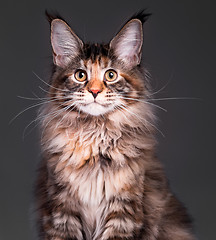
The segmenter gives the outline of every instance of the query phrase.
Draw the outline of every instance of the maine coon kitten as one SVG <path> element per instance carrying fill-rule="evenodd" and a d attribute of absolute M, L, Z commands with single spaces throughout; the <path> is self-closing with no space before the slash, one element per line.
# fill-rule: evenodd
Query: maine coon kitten
<path fill-rule="evenodd" d="M 51 27 L 51 41 L 53 52 L 54 70 L 47 96 L 50 101 L 45 104 L 41 113 L 43 159 L 42 159 L 39 171 L 36 191 L 38 215 L 38 223 L 40 239 L 47 240 L 135 240 L 189 240 L 194 239 L 191 233 L 190 221 L 184 208 L 170 191 L 161 165 L 155 157 L 154 120 L 152 105 L 149 101 L 150 92 L 144 69 L 140 66 L 143 37 L 142 25 L 149 15 L 142 12 L 130 19 L 108 45 L 83 43 L 64 20 L 58 17 L 49 16 Z"/>

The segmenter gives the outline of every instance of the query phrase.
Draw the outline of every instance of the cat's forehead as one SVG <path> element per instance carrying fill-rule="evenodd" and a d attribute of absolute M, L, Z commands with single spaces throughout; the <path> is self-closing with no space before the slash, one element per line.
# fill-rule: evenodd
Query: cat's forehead
<path fill-rule="evenodd" d="M 81 63 L 83 67 L 91 71 L 92 69 L 97 68 L 103 68 L 101 69 L 107 68 L 111 65 L 112 61 L 109 55 L 109 48 L 106 46 L 108 45 L 98 44 L 86 44 L 84 48 L 83 54 L 81 58 Z"/>
<path fill-rule="evenodd" d="M 97 60 L 92 61 L 92 59 L 84 59 L 86 60 L 81 59 L 80 63 L 82 68 L 87 70 L 91 72 L 101 69 L 102 71 L 102 69 L 106 69 L 110 67 L 111 66 L 111 62 L 112 62 L 109 58 L 105 57 L 99 57 L 99 56 L 95 59 Z"/>

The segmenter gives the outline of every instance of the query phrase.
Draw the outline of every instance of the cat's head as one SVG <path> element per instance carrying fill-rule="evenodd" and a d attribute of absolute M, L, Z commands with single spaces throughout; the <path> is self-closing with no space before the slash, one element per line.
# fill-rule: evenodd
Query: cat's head
<path fill-rule="evenodd" d="M 111 112 L 127 109 L 128 105 L 136 104 L 137 100 L 146 92 L 144 73 L 140 67 L 143 39 L 143 24 L 149 14 L 142 13 L 131 18 L 108 44 L 92 44 L 84 43 L 73 31 L 65 21 L 60 18 L 54 18 L 50 17 L 51 31 L 51 42 L 53 53 L 53 60 L 55 67 L 50 90 L 50 96 L 58 100 L 57 103 L 67 111 L 75 111 L 94 116 L 98 116 L 108 114 Z"/>

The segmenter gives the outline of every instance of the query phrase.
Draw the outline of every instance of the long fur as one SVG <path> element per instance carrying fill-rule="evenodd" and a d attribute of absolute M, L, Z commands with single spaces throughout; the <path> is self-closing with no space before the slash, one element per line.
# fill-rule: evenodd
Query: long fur
<path fill-rule="evenodd" d="M 38 231 L 41 240 L 154 240 L 190 240 L 195 239 L 191 233 L 191 223 L 185 209 L 170 191 L 162 166 L 155 157 L 155 148 L 156 142 L 154 136 L 157 130 L 153 108 L 149 101 L 150 92 L 144 69 L 139 66 L 133 66 L 129 69 L 114 55 L 115 51 L 108 45 L 96 44 L 84 44 L 81 52 L 77 55 L 71 57 L 71 63 L 66 67 L 56 66 L 51 81 L 48 97 L 50 101 L 44 105 L 40 113 L 41 123 L 42 147 L 43 158 L 40 165 L 36 189 L 36 201 L 38 216 Z M 107 69 L 115 69 L 119 75 L 117 80 L 112 83 L 99 80 Z M 77 69 L 84 69 L 91 77 L 84 83 L 79 83 L 72 73 Z M 144 22 L 149 14 L 139 13 L 135 18 Z M 83 105 L 83 103 L 92 100 L 99 102 L 91 109 L 89 104 Z M 93 115 L 96 111 L 100 112 L 105 107 L 104 114 Z M 97 96 L 91 93 L 97 89 Z M 106 103 L 103 107 L 99 106 L 101 102 Z M 54 18 L 50 17 L 51 25 Z"/>

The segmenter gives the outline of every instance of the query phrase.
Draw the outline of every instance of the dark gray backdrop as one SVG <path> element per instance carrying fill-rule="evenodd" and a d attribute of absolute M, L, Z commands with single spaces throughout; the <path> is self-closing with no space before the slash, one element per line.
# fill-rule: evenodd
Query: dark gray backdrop
<path fill-rule="evenodd" d="M 34 130 L 22 140 L 22 135 L 25 128 L 36 116 L 37 108 L 30 109 L 22 114 L 9 126 L 9 122 L 15 115 L 36 102 L 18 98 L 17 94 L 27 97 L 34 97 L 32 92 L 43 97 L 43 93 L 37 86 L 45 86 L 31 71 L 35 72 L 45 80 L 49 70 L 51 51 L 49 43 L 49 26 L 44 16 L 45 8 L 59 11 L 69 22 L 82 39 L 93 41 L 108 41 L 118 31 L 120 26 L 135 12 L 146 7 L 154 14 L 145 25 L 145 44 L 143 50 L 143 59 L 145 66 L 151 71 L 153 88 L 157 91 L 165 85 L 167 86 L 156 95 L 157 98 L 168 97 L 195 97 L 203 100 L 180 100 L 158 101 L 159 105 L 167 109 L 167 113 L 158 110 L 159 121 L 158 126 L 165 136 L 158 135 L 158 155 L 163 163 L 173 191 L 184 202 L 193 218 L 196 232 L 199 239 L 212 240 L 216 238 L 215 231 L 216 198 L 215 175 L 215 123 L 216 117 L 215 104 L 215 64 L 216 22 L 214 1 L 183 0 L 179 1 L 168 0 L 142 1 L 136 0 L 110 1 L 53 1 L 8 1 L 1 4 L 0 52 L 1 56 L 1 149 L 0 172 L 0 240 L 20 239 L 25 240 L 36 239 L 31 226 L 31 213 L 32 192 L 36 166 L 40 156 L 38 132 Z"/>

